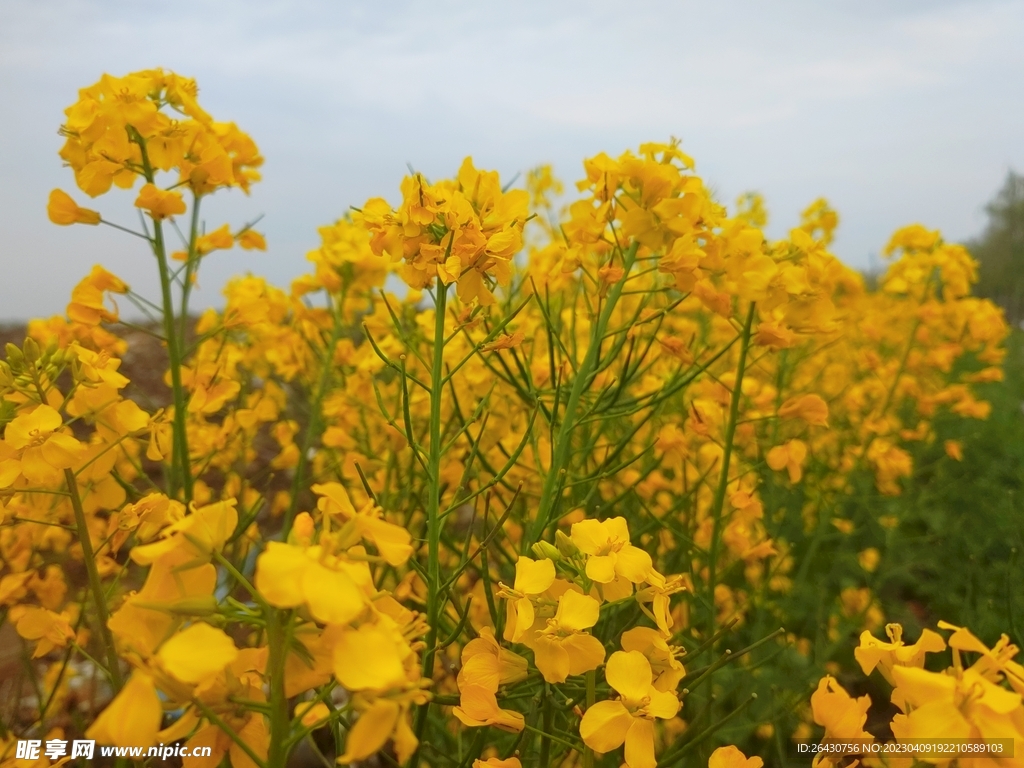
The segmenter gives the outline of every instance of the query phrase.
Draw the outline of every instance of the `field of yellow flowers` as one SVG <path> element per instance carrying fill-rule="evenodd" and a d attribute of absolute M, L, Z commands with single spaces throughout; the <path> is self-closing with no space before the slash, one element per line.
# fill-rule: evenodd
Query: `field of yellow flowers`
<path fill-rule="evenodd" d="M 465 160 L 451 179 L 403 178 L 397 192 L 367 201 L 320 230 L 308 273 L 284 289 L 247 275 L 226 285 L 224 310 L 190 315 L 189 299 L 204 260 L 218 250 L 267 247 L 252 225 L 206 224 L 201 210 L 208 195 L 257 183 L 262 159 L 252 138 L 198 106 L 196 82 L 160 69 L 100 79 L 66 110 L 61 155 L 84 196 L 97 199 L 113 187 L 137 190 L 136 212 L 85 208 L 64 190 L 53 190 L 47 210 L 54 224 L 114 225 L 136 239 L 160 276 L 160 296 L 143 296 L 99 265 L 75 287 L 65 316 L 33 321 L 23 346 L 8 345 L 0 373 L 0 634 L 18 662 L 0 678 L 0 766 L 98 765 L 68 745 L 176 748 L 171 764 L 244 768 L 316 765 L 497 767 L 702 766 L 733 768 L 798 764 L 795 744 L 821 740 L 1024 739 L 1024 671 L 1006 634 L 988 641 L 928 614 L 906 638 L 874 590 L 879 563 L 920 511 L 903 493 L 922 473 L 969 459 L 948 426 L 989 418 L 985 387 L 1002 380 L 1007 327 L 997 306 L 971 296 L 976 266 L 967 252 L 918 224 L 896 231 L 886 249 L 890 264 L 875 290 L 827 250 L 839 218 L 823 199 L 812 204 L 786 240 L 767 242 L 763 201 L 750 194 L 729 211 L 715 200 L 676 141 L 588 159 L 567 208 L 561 184 L 542 166 L 517 187 Z M 128 397 L 126 327 L 158 338 L 168 395 L 166 408 Z M 1020 757 L 967 755 L 945 766 L 1024 765 Z M 863 757 L 861 765 L 911 765 L 915 756 Z M 160 765 L 162 758 L 109 758 L 109 764 Z M 823 754 L 817 765 L 855 765 L 858 758 Z M 117 302 L 133 304 L 139 324 L 119 320 Z M 907 615 L 929 611 L 910 596 Z"/>

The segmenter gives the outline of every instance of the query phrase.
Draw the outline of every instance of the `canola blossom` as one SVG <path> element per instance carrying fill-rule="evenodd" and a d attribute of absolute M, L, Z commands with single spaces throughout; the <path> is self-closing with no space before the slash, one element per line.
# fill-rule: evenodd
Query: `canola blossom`
<path fill-rule="evenodd" d="M 914 471 L 914 446 L 936 441 L 935 418 L 986 419 L 990 410 L 977 385 L 1001 379 L 1007 326 L 997 306 L 971 295 L 977 267 L 966 250 L 917 224 L 896 231 L 885 250 L 891 261 L 876 290 L 828 251 L 839 217 L 823 199 L 812 203 L 785 240 L 768 240 L 763 199 L 746 195 L 731 212 L 711 193 L 676 140 L 586 159 L 570 203 L 548 167 L 532 171 L 519 188 L 466 158 L 451 179 L 430 180 L 418 172 L 321 229 L 308 272 L 283 289 L 249 274 L 224 286 L 224 307 L 191 317 L 188 304 L 203 261 L 219 251 L 268 247 L 252 224 L 206 223 L 200 214 L 206 196 L 258 183 L 262 157 L 249 135 L 200 108 L 195 81 L 158 69 L 101 79 L 65 111 L 60 155 L 95 211 L 56 189 L 46 207 L 54 224 L 117 225 L 136 217 L 160 278 L 161 295 L 147 299 L 98 265 L 74 288 L 65 316 L 33 321 L 23 347 L 9 345 L 0 372 L 0 617 L 25 649 L 24 703 L 0 731 L 0 766 L 14 766 L 17 739 L 84 736 L 109 745 L 210 747 L 211 757 L 184 757 L 184 766 L 279 767 L 300 748 L 341 765 L 582 766 L 757 768 L 789 737 L 864 738 L 871 697 L 853 697 L 836 681 L 833 657 L 844 633 L 863 632 L 855 661 L 892 687 L 894 738 L 1024 736 L 1024 673 L 1006 636 L 990 648 L 965 629 L 942 623 L 908 645 L 898 625 L 887 625 L 865 577 L 831 589 L 809 609 L 801 600 L 811 565 L 868 524 L 887 528 L 900 521 L 854 517 L 848 502 L 856 488 L 896 497 Z M 139 307 L 165 353 L 167 401 L 160 407 L 130 398 L 118 301 Z M 134 211 L 106 210 L 100 198 L 113 187 L 135 190 Z M 805 627 L 823 621 L 829 653 L 787 626 Z M 858 553 L 859 575 L 873 572 L 882 554 L 875 547 Z M 953 666 L 933 673 L 924 661 L 949 647 Z M 947 440 L 944 461 L 962 460 L 963 446 Z"/>

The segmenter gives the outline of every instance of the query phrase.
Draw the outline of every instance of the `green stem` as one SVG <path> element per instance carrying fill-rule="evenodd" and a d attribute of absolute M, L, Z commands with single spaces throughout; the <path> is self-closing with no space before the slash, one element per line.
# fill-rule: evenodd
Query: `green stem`
<path fill-rule="evenodd" d="M 171 284 L 171 275 L 167 259 L 166 248 L 161 221 L 154 217 L 154 232 L 151 244 L 157 260 L 161 287 L 161 299 L 165 340 L 167 345 L 174 407 L 172 468 L 169 491 L 172 497 L 176 496 L 179 480 L 184 493 L 184 500 L 187 505 L 193 498 L 193 485 L 186 427 L 187 405 L 181 375 L 181 368 L 183 361 L 175 326 L 175 312 Z M 145 141 L 138 132 L 134 132 L 134 138 L 140 149 L 145 178 L 150 183 L 154 183 L 155 174 L 149 159 Z"/>
<path fill-rule="evenodd" d="M 428 545 L 427 582 L 427 611 L 428 631 L 423 659 L 423 677 L 429 681 L 433 678 L 439 619 L 442 599 L 439 550 L 442 520 L 440 507 L 441 481 L 441 411 L 444 375 L 443 371 L 447 286 L 438 281 L 437 285 L 431 374 L 429 432 L 427 522 Z M 425 728 L 429 704 L 423 704 L 418 713 L 417 734 L 421 741 Z M 418 764 L 418 751 L 412 760 L 413 768 Z"/>
<path fill-rule="evenodd" d="M 71 469 L 65 469 L 64 473 L 74 511 L 79 540 L 81 545 L 89 582 L 96 609 L 100 637 L 103 643 L 107 662 L 109 675 L 116 693 L 122 688 L 123 682 L 112 634 L 108 625 L 109 617 L 104 590 L 96 564 L 90 536 L 75 476 Z"/>
<path fill-rule="evenodd" d="M 599 361 L 601 342 L 605 337 L 608 324 L 636 258 L 639 243 L 635 242 L 624 254 L 623 278 L 610 289 L 605 299 L 605 303 L 591 332 L 591 337 L 585 357 L 576 374 L 555 441 L 551 466 L 545 478 L 535 525 L 531 534 L 523 537 L 523 552 L 529 552 L 530 547 L 542 537 L 556 506 L 564 475 L 571 451 L 572 434 L 576 426 L 576 414 L 582 395 L 590 385 Z"/>
<path fill-rule="evenodd" d="M 200 196 L 193 193 L 193 198 L 186 267 L 182 286 L 179 319 L 179 348 L 184 349 L 186 345 L 186 339 L 188 319 L 188 305 L 194 276 L 200 257 L 196 250 L 199 220 Z"/>
<path fill-rule="evenodd" d="M 273 763 L 262 761 L 252 748 L 242 737 L 211 709 L 198 699 L 193 699 L 193 703 L 202 713 L 205 718 L 215 725 L 237 745 L 253 762 L 259 768 L 266 768 Z"/>
<path fill-rule="evenodd" d="M 544 697 L 542 723 L 543 732 L 541 736 L 539 766 L 548 766 L 550 761 L 552 713 L 551 705 L 552 697 L 552 693 L 550 685 L 545 682 L 544 687 Z"/>
<path fill-rule="evenodd" d="M 289 750 L 290 720 L 288 712 L 288 704 L 285 692 L 284 670 L 288 644 L 285 630 L 281 625 L 281 611 L 271 608 L 267 613 L 267 630 L 269 649 L 268 663 L 270 676 L 269 684 L 270 704 L 270 741 L 268 749 L 267 765 L 276 767 L 286 765 Z"/>
<path fill-rule="evenodd" d="M 729 483 L 729 472 L 738 417 L 751 334 L 751 330 L 755 314 L 755 303 L 751 301 L 744 325 L 735 379 L 732 389 L 729 414 L 724 440 L 723 454 L 719 480 L 710 512 L 713 522 L 712 533 L 708 556 L 708 622 L 707 637 L 714 637 L 716 630 L 715 590 L 717 575 L 717 559 L 722 530 L 722 521 L 725 499 Z M 708 696 L 709 708 L 709 720 L 712 714 L 710 710 L 713 700 L 713 689 L 709 678 Z"/>
<path fill-rule="evenodd" d="M 174 451 L 177 461 L 177 477 L 172 468 L 172 496 L 176 495 L 178 480 L 184 492 L 184 500 L 186 504 L 191 501 L 193 494 L 193 480 L 191 474 L 190 454 L 188 446 L 186 421 L 187 413 L 187 403 L 181 375 L 182 358 L 175 326 L 175 314 L 170 275 L 161 221 L 155 220 L 154 225 L 154 252 L 157 258 L 161 287 L 165 341 L 167 345 L 174 407 L 173 431 L 174 435 Z"/>

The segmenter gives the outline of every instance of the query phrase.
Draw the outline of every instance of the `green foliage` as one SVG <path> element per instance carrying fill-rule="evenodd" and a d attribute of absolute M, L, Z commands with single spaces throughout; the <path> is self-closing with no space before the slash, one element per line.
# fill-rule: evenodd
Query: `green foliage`
<path fill-rule="evenodd" d="M 1024 318 L 1024 177 L 1010 170 L 1001 189 L 985 208 L 989 218 L 987 227 L 981 236 L 967 243 L 967 247 L 980 264 L 979 281 L 976 287 L 977 295 L 992 299 L 1004 307 L 1010 320 L 1017 322 Z"/>
<path fill-rule="evenodd" d="M 1024 398 L 1024 334 L 1016 332 L 1007 339 L 1006 381 L 984 385 L 979 393 L 992 403 L 992 415 L 985 421 L 940 418 L 936 423 L 937 441 L 922 448 L 915 458 L 916 473 L 905 494 L 896 502 L 904 505 L 904 521 L 891 537 L 880 571 L 880 589 L 887 620 L 903 622 L 910 637 L 915 637 L 921 626 L 933 626 L 938 619 L 969 626 L 978 636 L 991 643 L 1005 630 L 1019 646 L 1024 638 L 1024 596 L 1020 587 L 1024 572 Z M 963 441 L 963 462 L 951 461 L 942 451 L 945 438 Z"/>

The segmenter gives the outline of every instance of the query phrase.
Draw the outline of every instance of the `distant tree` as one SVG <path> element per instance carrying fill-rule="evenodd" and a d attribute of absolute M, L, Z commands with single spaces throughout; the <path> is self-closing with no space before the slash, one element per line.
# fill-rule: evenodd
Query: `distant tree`
<path fill-rule="evenodd" d="M 1024 317 L 1024 175 L 1020 175 L 1011 170 L 999 192 L 987 205 L 988 224 L 981 236 L 965 244 L 980 265 L 977 293 L 998 303 L 1005 309 L 1009 321 L 1020 322 Z"/>

